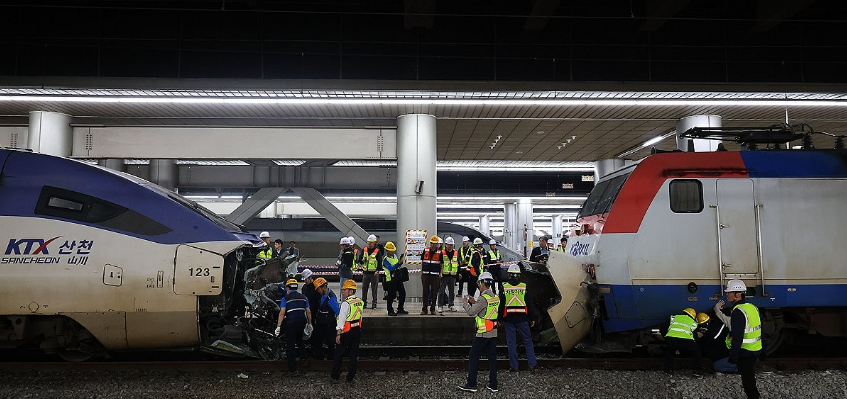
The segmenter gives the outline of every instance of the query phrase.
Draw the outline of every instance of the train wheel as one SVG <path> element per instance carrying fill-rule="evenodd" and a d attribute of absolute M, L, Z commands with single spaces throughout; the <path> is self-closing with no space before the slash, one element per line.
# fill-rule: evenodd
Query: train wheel
<path fill-rule="evenodd" d="M 784 326 L 784 320 L 781 312 L 766 311 L 762 313 L 762 337 L 765 355 L 769 355 L 772 354 L 778 350 L 781 345 L 785 340 L 788 333 Z"/>
<path fill-rule="evenodd" d="M 94 353 L 85 352 L 77 350 L 66 350 L 64 349 L 57 352 L 57 355 L 64 360 L 70 362 L 82 362 L 87 361 L 95 357 Z"/>

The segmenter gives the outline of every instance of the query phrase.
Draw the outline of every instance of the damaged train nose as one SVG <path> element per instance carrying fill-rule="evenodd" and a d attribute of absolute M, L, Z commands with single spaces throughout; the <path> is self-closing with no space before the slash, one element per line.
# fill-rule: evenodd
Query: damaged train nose
<path fill-rule="evenodd" d="M 589 334 L 591 328 L 593 311 L 592 307 L 593 296 L 590 290 L 591 278 L 581 262 L 568 254 L 551 251 L 547 265 L 553 281 L 561 297 L 560 301 L 548 309 L 548 313 L 558 335 L 563 354 L 569 352 L 578 343 Z"/>

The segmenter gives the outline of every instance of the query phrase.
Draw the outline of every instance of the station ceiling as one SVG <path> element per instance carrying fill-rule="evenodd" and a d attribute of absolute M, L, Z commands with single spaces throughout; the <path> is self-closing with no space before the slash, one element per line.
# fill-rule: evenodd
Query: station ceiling
<path fill-rule="evenodd" d="M 486 85 L 478 84 L 479 90 L 375 90 L 153 89 L 0 87 L 0 123 L 26 125 L 28 112 L 36 110 L 61 112 L 73 115 L 75 124 L 83 126 L 154 126 L 339 127 L 386 127 L 395 125 L 396 116 L 409 113 L 433 114 L 437 117 L 437 156 L 440 161 L 467 160 L 487 160 L 533 162 L 576 162 L 621 157 L 635 159 L 645 156 L 653 146 L 662 149 L 676 148 L 672 135 L 678 119 L 693 115 L 721 115 L 724 126 L 764 126 L 782 122 L 807 123 L 816 130 L 838 135 L 847 134 L 847 94 L 821 91 L 674 91 L 544 90 L 520 91 L 486 89 Z M 831 148 L 834 139 L 817 135 L 815 142 L 818 148 Z"/>

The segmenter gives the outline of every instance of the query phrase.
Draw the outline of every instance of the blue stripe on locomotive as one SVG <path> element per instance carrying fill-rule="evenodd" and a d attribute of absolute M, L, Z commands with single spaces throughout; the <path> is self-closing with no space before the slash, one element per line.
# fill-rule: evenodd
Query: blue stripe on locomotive
<path fill-rule="evenodd" d="M 6 160 L 2 170 L 2 185 L 0 189 L 0 215 L 5 216 L 31 217 L 60 220 L 115 232 L 162 244 L 172 244 L 213 241 L 238 241 L 242 238 L 223 228 L 205 217 L 177 202 L 116 174 L 83 163 L 56 157 L 17 151 L 0 150 L 0 160 Z M 151 236 L 124 231 L 88 223 L 35 214 L 35 208 L 42 189 L 45 185 L 66 189 L 102 199 L 135 211 L 169 227 L 172 231 L 164 234 Z"/>
<path fill-rule="evenodd" d="M 817 150 L 813 151 L 801 150 L 793 151 L 745 151 L 739 152 L 751 178 L 810 178 L 821 177 L 842 178 L 847 177 L 847 152 L 835 150 Z"/>
<path fill-rule="evenodd" d="M 694 294 L 689 293 L 686 285 L 601 285 L 601 288 L 608 288 L 610 293 L 602 294 L 605 303 L 607 319 L 603 321 L 605 332 L 619 332 L 655 326 L 665 322 L 670 315 L 678 314 L 688 306 L 699 312 L 709 312 L 717 301 L 708 299 L 717 295 L 724 300 L 722 287 L 715 285 L 700 285 Z M 748 297 L 748 301 L 761 308 L 824 307 L 847 307 L 847 284 L 819 284 L 817 285 L 766 285 L 765 290 L 769 297 L 754 296 Z M 756 286 L 756 292 L 761 293 L 761 286 Z M 693 297 L 697 297 L 697 301 L 688 301 Z M 797 290 L 789 293 L 789 288 Z"/>

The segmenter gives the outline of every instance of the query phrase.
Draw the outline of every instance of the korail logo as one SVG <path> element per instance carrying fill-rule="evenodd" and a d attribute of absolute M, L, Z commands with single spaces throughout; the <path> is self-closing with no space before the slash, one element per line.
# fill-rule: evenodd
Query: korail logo
<path fill-rule="evenodd" d="M 60 237 L 60 236 L 46 240 L 42 239 L 10 239 L 5 252 L 5 255 L 39 255 L 37 254 L 49 255 L 48 245 Z"/>
<path fill-rule="evenodd" d="M 6 257 L 0 258 L 0 264 L 54 264 L 62 262 L 72 265 L 86 265 L 94 243 L 91 239 L 55 241 L 63 236 L 58 236 L 49 239 L 35 238 L 13 238 L 9 240 L 5 252 Z"/>
<path fill-rule="evenodd" d="M 574 243 L 570 251 L 571 255 L 574 256 L 581 256 L 579 255 L 585 256 L 589 255 L 589 252 L 591 244 L 587 243 L 581 243 L 577 242 L 575 243 Z"/>

